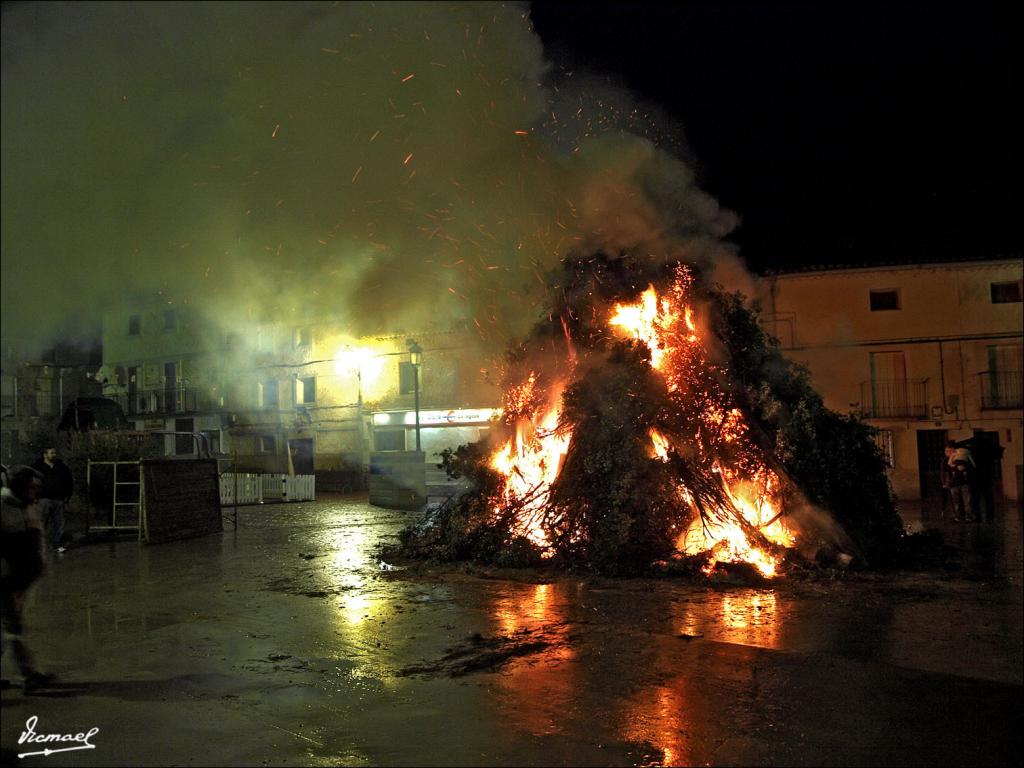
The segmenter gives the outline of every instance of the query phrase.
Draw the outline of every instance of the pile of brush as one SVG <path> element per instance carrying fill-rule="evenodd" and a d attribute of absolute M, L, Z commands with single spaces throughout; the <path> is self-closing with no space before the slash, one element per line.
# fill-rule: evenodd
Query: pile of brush
<path fill-rule="evenodd" d="M 682 557 L 679 538 L 698 521 L 709 530 L 731 523 L 741 527 L 751 543 L 782 559 L 793 555 L 761 534 L 765 527 L 749 525 L 722 482 L 722 466 L 740 478 L 771 471 L 781 515 L 796 532 L 800 557 L 812 560 L 855 558 L 861 563 L 886 561 L 894 555 L 902 530 L 882 460 L 866 423 L 827 410 L 803 371 L 783 358 L 742 298 L 705 282 L 697 269 L 676 264 L 654 266 L 636 259 L 599 255 L 567 261 L 554 305 L 525 342 L 508 354 L 504 380 L 506 394 L 504 429 L 495 429 L 490 440 L 445 453 L 443 462 L 450 475 L 471 479 L 471 489 L 402 533 L 403 555 L 448 560 L 475 560 L 502 565 L 532 565 L 544 561 L 608 573 L 636 573 L 670 560 L 689 569 L 707 561 L 707 556 Z M 666 295 L 683 284 L 701 319 L 699 346 L 658 351 L 670 357 L 662 366 L 678 372 L 671 384 L 652 365 L 652 348 L 614 333 L 607 322 L 615 304 L 633 301 L 650 284 Z M 494 452 L 551 402 L 552 395 L 558 399 L 558 420 L 547 430 L 570 437 L 553 480 L 509 494 L 506 476 L 494 467 Z M 652 451 L 652 432 L 663 438 L 667 447 L 656 456 Z M 732 420 L 742 420 L 743 429 L 724 428 Z M 672 355 L 700 355 L 677 361 Z"/>

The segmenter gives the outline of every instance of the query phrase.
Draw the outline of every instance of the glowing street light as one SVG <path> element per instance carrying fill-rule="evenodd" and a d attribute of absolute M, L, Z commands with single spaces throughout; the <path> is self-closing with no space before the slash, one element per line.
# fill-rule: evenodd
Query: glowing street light
<path fill-rule="evenodd" d="M 339 352 L 335 360 L 335 368 L 338 373 L 346 373 L 355 372 L 357 379 L 357 404 L 361 416 L 363 407 L 363 387 L 362 376 L 364 364 L 369 354 L 369 350 L 361 349 L 355 349 L 349 345 Z"/>

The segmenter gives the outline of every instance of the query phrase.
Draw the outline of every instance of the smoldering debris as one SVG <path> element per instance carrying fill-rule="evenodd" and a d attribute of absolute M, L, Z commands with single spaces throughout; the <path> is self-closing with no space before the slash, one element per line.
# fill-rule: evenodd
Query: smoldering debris
<path fill-rule="evenodd" d="M 471 635 L 466 642 L 452 648 L 436 661 L 405 667 L 396 674 L 401 677 L 417 676 L 436 677 L 460 677 L 476 673 L 491 673 L 499 671 L 514 660 L 547 650 L 557 642 L 542 629 L 535 630 L 526 629 L 507 635 L 484 636 L 480 634 Z"/>

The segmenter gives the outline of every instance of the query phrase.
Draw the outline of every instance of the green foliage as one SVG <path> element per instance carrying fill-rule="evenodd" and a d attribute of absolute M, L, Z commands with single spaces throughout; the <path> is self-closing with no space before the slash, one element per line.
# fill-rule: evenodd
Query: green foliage
<path fill-rule="evenodd" d="M 895 557 L 903 529 L 886 472 L 885 460 L 874 441 L 875 430 L 854 415 L 842 415 L 826 408 L 819 394 L 813 390 L 807 370 L 787 360 L 758 324 L 755 312 L 745 306 L 740 294 L 713 293 L 718 310 L 713 329 L 728 350 L 730 370 L 746 415 L 760 428 L 767 446 L 806 499 L 829 513 L 843 528 L 869 562 L 886 562 Z"/>
<path fill-rule="evenodd" d="M 588 374 L 583 375 L 564 393 L 562 420 L 573 427 L 573 440 L 551 494 L 551 518 L 558 522 L 549 530 L 557 559 L 607 573 L 633 572 L 671 554 L 681 525 L 686 521 L 676 491 L 677 481 L 666 463 L 651 459 L 648 430 L 662 419 L 663 387 L 636 349 L 617 344 L 608 358 Z"/>

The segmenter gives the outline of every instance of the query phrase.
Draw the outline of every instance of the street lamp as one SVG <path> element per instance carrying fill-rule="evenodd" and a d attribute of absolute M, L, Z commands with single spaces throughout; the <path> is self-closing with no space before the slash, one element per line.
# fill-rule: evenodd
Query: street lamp
<path fill-rule="evenodd" d="M 415 419 L 416 441 L 416 451 L 420 453 L 421 447 L 419 401 L 419 371 L 422 361 L 422 349 L 415 340 L 409 339 L 407 343 L 410 355 L 410 362 L 413 368 L 414 384 L 414 397 Z"/>

